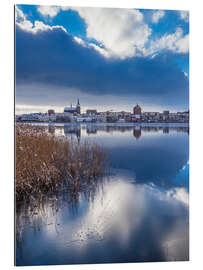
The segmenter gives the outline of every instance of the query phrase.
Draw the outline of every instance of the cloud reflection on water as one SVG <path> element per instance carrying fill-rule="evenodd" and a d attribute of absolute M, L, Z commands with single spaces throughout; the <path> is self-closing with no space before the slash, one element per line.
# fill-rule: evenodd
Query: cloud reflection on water
<path fill-rule="evenodd" d="M 63 254 L 62 259 L 62 263 L 86 263 L 124 261 L 155 261 L 178 260 L 188 260 L 188 191 L 183 188 L 176 188 L 166 191 L 160 189 L 153 185 L 138 184 L 134 184 L 126 180 L 123 175 L 118 179 L 113 179 L 104 185 L 102 189 L 98 190 L 93 201 L 88 203 L 83 197 L 80 202 L 78 208 L 79 213 L 75 215 L 68 209 L 67 205 L 63 207 L 57 212 L 53 211 L 48 203 L 43 206 L 47 216 L 40 215 L 39 211 L 38 221 L 44 233 L 35 231 L 34 236 L 35 240 L 31 250 L 24 250 L 25 255 L 34 250 L 36 259 L 40 252 L 39 243 L 43 246 L 49 244 L 47 251 L 50 264 L 52 260 L 48 251 L 55 250 L 56 254 Z M 29 228 L 28 233 L 30 236 L 27 240 L 33 237 L 33 233 Z M 37 218 L 34 216 L 32 222 Z"/>
<path fill-rule="evenodd" d="M 188 128 L 169 128 L 166 134 L 162 127 L 147 127 L 139 130 L 139 136 L 135 137 L 134 127 L 109 127 L 105 126 L 97 127 L 95 132 L 95 126 L 89 127 L 87 135 L 87 127 L 74 127 L 62 125 L 59 129 L 50 127 L 49 131 L 59 135 L 80 136 L 99 143 L 103 145 L 110 154 L 111 162 L 111 171 L 116 174 L 111 176 L 109 180 L 104 182 L 96 192 L 93 201 L 81 194 L 77 206 L 68 204 L 66 197 L 62 197 L 57 200 L 47 200 L 36 209 L 37 215 L 30 215 L 29 209 L 25 208 L 25 212 L 21 211 L 17 215 L 17 222 L 19 235 L 22 240 L 17 246 L 17 265 L 53 264 L 95 263 L 114 262 L 158 261 L 177 260 L 189 260 L 189 193 Z"/>

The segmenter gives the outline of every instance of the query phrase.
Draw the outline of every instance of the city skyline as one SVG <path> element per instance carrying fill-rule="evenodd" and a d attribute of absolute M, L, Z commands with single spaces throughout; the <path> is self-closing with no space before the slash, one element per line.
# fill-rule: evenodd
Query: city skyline
<path fill-rule="evenodd" d="M 166 109 L 173 112 L 188 110 L 189 106 L 189 13 L 185 11 L 153 10 L 132 9 L 82 8 L 48 6 L 16 5 L 16 113 L 45 112 L 50 108 L 60 112 L 64 106 L 68 106 L 79 96 L 86 109 L 96 109 L 100 111 L 106 111 L 112 109 L 116 111 L 122 110 L 129 111 L 137 102 L 146 111 L 162 111 Z M 101 22 L 97 20 L 99 15 Z"/>
<path fill-rule="evenodd" d="M 131 106 L 126 106 L 127 108 L 127 110 L 122 110 L 122 108 L 118 108 L 118 110 L 117 110 L 112 107 L 108 107 L 108 109 L 104 110 L 104 106 L 95 104 L 95 106 L 93 107 L 88 107 L 80 103 L 80 114 L 84 114 L 89 110 L 96 110 L 96 111 L 101 113 L 104 112 L 124 112 L 133 114 L 135 106 L 140 106 L 141 108 L 142 113 L 146 112 L 156 112 L 161 114 L 164 111 L 170 111 L 170 113 L 173 113 L 182 112 L 181 110 L 177 111 L 178 110 L 171 111 L 166 108 L 164 108 L 161 110 L 145 110 L 140 104 L 136 103 L 130 107 Z M 42 110 L 37 110 L 37 108 L 34 109 L 37 111 L 28 111 L 27 113 L 24 111 L 21 113 L 17 113 L 16 111 L 16 115 L 27 114 L 38 113 L 48 113 L 49 110 L 54 110 L 56 114 L 57 113 L 64 113 L 64 109 L 67 108 L 77 108 L 77 106 L 76 102 L 72 102 L 68 105 L 66 105 L 62 107 L 49 106 L 41 107 Z M 185 109 L 184 111 L 189 111 L 189 109 Z M 79 100 L 79 98 L 76 99 Z"/>
<path fill-rule="evenodd" d="M 49 108 L 46 113 L 36 112 L 38 113 L 24 114 L 16 114 L 16 122 L 50 122 L 54 123 L 58 122 L 63 123 L 84 123 L 84 122 L 88 123 L 92 122 L 93 123 L 99 122 L 100 123 L 139 123 L 143 122 L 148 123 L 189 123 L 189 110 L 184 112 L 177 112 L 173 113 L 168 110 L 164 110 L 162 113 L 158 112 L 148 112 L 144 111 L 138 104 L 132 107 L 132 111 L 121 111 L 123 110 L 116 111 L 112 109 L 107 111 L 98 111 L 96 108 L 92 109 L 82 109 L 82 107 L 78 97 L 75 106 L 72 102 L 70 106 L 65 106 L 63 112 L 57 112 L 53 109 Z"/>

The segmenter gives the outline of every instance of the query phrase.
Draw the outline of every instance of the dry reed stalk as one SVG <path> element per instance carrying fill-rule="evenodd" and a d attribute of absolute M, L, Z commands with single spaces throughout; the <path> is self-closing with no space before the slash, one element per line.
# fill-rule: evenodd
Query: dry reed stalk
<path fill-rule="evenodd" d="M 79 144 L 71 142 L 66 137 L 56 137 L 47 133 L 45 128 L 28 125 L 17 124 L 16 129 L 16 201 L 28 200 L 31 198 L 35 198 L 48 193 L 57 193 L 64 186 L 75 195 L 88 185 L 90 183 L 97 181 L 98 177 L 102 176 L 104 172 L 106 164 L 106 154 L 102 148 L 97 145 L 86 142 Z"/>

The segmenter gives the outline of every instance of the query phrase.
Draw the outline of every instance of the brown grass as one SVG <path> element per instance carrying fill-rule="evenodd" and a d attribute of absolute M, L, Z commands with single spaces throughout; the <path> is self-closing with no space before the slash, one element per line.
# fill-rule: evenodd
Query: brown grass
<path fill-rule="evenodd" d="M 16 129 L 16 200 L 19 201 L 39 198 L 47 194 L 51 194 L 56 193 L 65 188 L 71 195 L 76 196 L 81 191 L 88 189 L 88 187 L 95 183 L 104 174 L 106 163 L 106 154 L 100 146 L 86 142 L 80 144 L 72 142 L 64 137 L 56 137 L 47 133 L 45 128 L 28 125 L 17 124 Z"/>

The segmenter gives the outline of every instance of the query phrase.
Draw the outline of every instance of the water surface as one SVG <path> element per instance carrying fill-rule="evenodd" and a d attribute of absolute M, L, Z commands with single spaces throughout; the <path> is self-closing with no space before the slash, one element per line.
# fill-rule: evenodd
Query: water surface
<path fill-rule="evenodd" d="M 82 195 L 76 203 L 68 203 L 65 193 L 59 197 L 48 198 L 34 209 L 24 205 L 18 210 L 16 217 L 16 229 L 17 233 L 16 250 L 16 265 L 40 265 L 63 264 L 96 263 L 125 262 L 164 261 L 189 260 L 189 220 L 188 216 L 189 208 L 189 128 L 184 125 L 148 126 L 125 125 L 77 124 L 59 124 L 47 126 L 48 132 L 60 136 L 67 136 L 79 143 L 85 140 L 98 143 L 105 148 L 110 159 L 111 175 L 102 181 L 97 188 L 93 197 Z"/>

